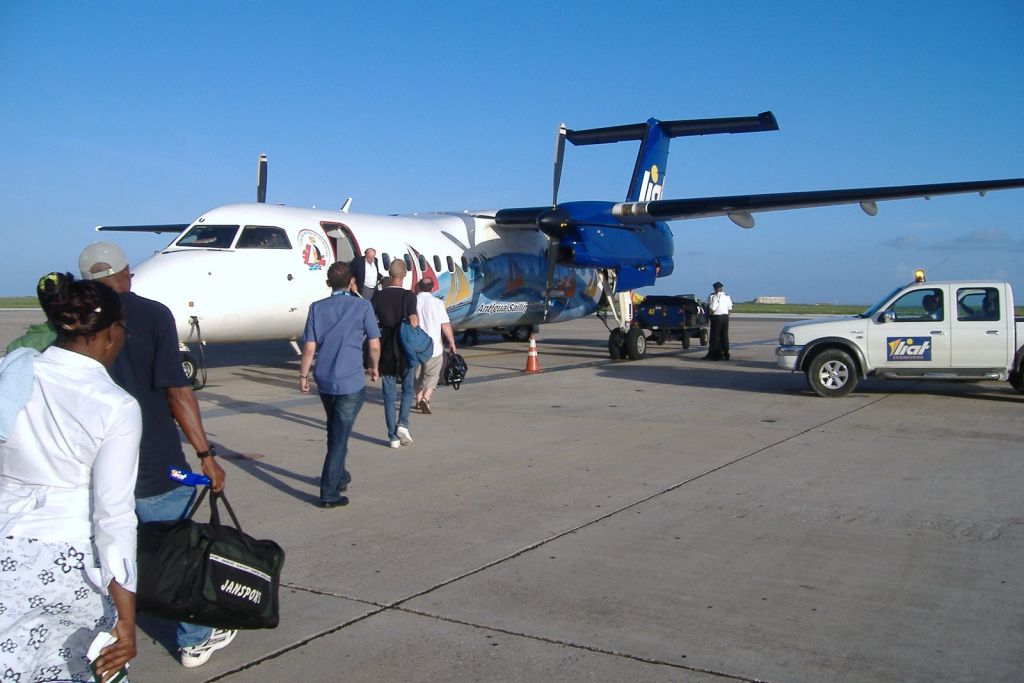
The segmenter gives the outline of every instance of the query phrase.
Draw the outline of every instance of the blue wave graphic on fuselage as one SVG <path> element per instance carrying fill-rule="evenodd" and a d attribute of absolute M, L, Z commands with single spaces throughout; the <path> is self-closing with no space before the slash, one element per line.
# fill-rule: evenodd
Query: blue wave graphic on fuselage
<path fill-rule="evenodd" d="M 470 264 L 469 270 L 458 276 L 445 271 L 438 274 L 438 289 L 433 293 L 444 301 L 454 286 L 460 295 L 450 302 L 447 309 L 452 325 L 456 328 L 524 325 L 545 323 L 545 294 L 547 273 L 544 260 L 533 254 L 506 253 L 484 258 Z M 596 271 L 589 269 L 575 269 L 567 267 L 556 267 L 552 275 L 552 287 L 547 322 L 576 318 L 591 314 L 596 310 L 599 297 Z M 461 288 L 456 277 L 464 277 L 466 281 Z"/>

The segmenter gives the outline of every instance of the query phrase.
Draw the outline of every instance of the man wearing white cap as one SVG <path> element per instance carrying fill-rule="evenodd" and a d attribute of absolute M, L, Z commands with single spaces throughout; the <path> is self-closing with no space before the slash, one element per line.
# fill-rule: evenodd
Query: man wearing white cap
<path fill-rule="evenodd" d="M 137 515 L 142 522 L 177 520 L 187 514 L 196 489 L 183 486 L 168 477 L 169 467 L 190 471 L 180 443 L 175 421 L 197 453 L 203 473 L 209 477 L 214 491 L 223 490 L 225 475 L 205 434 L 197 401 L 180 362 L 176 327 L 170 310 L 163 304 L 131 293 L 131 275 L 124 252 L 116 244 L 99 241 L 86 247 L 78 258 L 82 278 L 104 283 L 120 294 L 128 333 L 123 349 L 110 369 L 110 376 L 138 401 L 142 410 L 143 428 L 139 454 L 139 471 L 135 493 Z M 204 664 L 216 650 L 229 644 L 237 632 L 184 623 L 177 627 L 177 641 L 183 666 L 190 668 Z"/>

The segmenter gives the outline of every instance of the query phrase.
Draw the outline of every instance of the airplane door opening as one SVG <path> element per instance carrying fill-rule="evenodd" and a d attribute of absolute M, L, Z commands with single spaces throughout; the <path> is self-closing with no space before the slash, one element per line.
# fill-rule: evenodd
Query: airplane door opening
<path fill-rule="evenodd" d="M 331 240 L 332 246 L 335 253 L 335 260 L 346 263 L 350 263 L 360 252 L 354 237 L 348 227 L 339 223 L 322 223 L 322 228 Z"/>

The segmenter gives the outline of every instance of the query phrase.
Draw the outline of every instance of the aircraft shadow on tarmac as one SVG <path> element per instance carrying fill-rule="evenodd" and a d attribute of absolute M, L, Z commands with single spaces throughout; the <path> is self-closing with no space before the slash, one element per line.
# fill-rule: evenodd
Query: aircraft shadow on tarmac
<path fill-rule="evenodd" d="M 702 355 L 681 356 L 678 366 L 651 365 L 645 366 L 643 362 L 612 362 L 599 370 L 599 375 L 613 379 L 628 379 L 633 381 L 701 388 L 714 388 L 756 393 L 782 394 L 794 384 L 773 370 L 774 366 L 768 362 L 737 360 L 714 362 L 704 360 Z M 757 372 L 751 372 L 741 368 L 764 370 Z M 805 387 L 801 377 L 795 380 Z"/>
<path fill-rule="evenodd" d="M 799 373 L 788 373 L 777 368 L 773 362 L 749 360 L 705 361 L 702 355 L 680 355 L 682 362 L 678 367 L 668 368 L 662 366 L 643 369 L 643 362 L 613 362 L 599 371 L 601 375 L 618 379 L 703 388 L 715 388 L 756 393 L 773 394 L 802 395 L 819 400 L 829 400 L 818 397 L 808 388 L 804 376 Z M 969 383 L 925 380 L 915 381 L 897 381 L 869 378 L 860 380 L 851 396 L 873 396 L 894 394 L 909 395 L 927 395 L 1004 402 L 1019 402 L 1024 400 L 1005 383 L 995 382 Z M 757 370 L 751 372 L 739 368 Z"/>

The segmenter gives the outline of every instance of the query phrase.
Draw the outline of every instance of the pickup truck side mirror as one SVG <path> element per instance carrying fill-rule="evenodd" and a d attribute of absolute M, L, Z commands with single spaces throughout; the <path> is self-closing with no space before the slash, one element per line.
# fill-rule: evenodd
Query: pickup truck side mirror
<path fill-rule="evenodd" d="M 881 312 L 878 318 L 878 322 L 881 324 L 889 323 L 895 321 L 896 317 L 895 312 L 890 309 Z"/>

